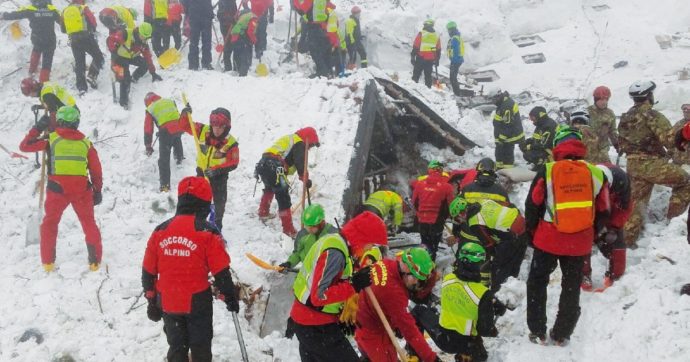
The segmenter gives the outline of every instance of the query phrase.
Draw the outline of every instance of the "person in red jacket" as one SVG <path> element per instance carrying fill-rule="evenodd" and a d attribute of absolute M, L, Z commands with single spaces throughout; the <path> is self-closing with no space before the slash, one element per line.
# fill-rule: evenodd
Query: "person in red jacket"
<path fill-rule="evenodd" d="M 546 344 L 546 312 L 547 290 L 550 275 L 559 264 L 562 272 L 561 291 L 557 318 L 549 334 L 552 340 L 559 345 L 564 345 L 572 334 L 579 318 L 580 312 L 579 300 L 583 266 L 585 257 L 590 254 L 594 237 L 603 228 L 609 213 L 609 201 L 608 182 L 600 169 L 584 161 L 586 146 L 581 142 L 582 136 L 579 130 L 564 126 L 559 129 L 554 139 L 553 157 L 555 161 L 540 165 L 525 202 L 525 210 L 527 231 L 533 236 L 532 240 L 534 251 L 527 283 L 527 320 L 530 331 L 529 339 L 535 343 Z"/>
<path fill-rule="evenodd" d="M 144 102 L 146 107 L 144 125 L 144 142 L 146 149 L 146 155 L 151 156 L 153 152 L 152 142 L 154 123 L 158 130 L 157 135 L 159 139 L 159 155 L 158 164 L 159 168 L 160 192 L 167 192 L 170 188 L 170 153 L 172 149 L 177 164 L 179 165 L 184 158 L 181 140 L 181 135 L 182 131 L 179 126 L 180 121 L 188 125 L 188 113 L 185 112 L 180 114 L 175 103 L 172 99 L 163 99 L 157 94 L 153 92 L 148 92 L 144 99 Z"/>
<path fill-rule="evenodd" d="M 164 322 L 164 330 L 169 345 L 167 361 L 188 361 L 189 349 L 194 362 L 210 362 L 212 358 L 213 316 L 212 301 L 213 294 L 209 282 L 209 272 L 213 277 L 213 283 L 219 298 L 225 302 L 228 310 L 234 313 L 239 311 L 238 295 L 229 268 L 230 258 L 225 248 L 225 243 L 221 234 L 213 225 L 206 221 L 212 198 L 211 187 L 203 177 L 186 177 L 178 184 L 178 202 L 176 215 L 156 227 L 148 240 L 143 261 L 141 281 L 148 302 L 147 315 L 150 320 L 157 322 L 162 318 Z"/>
<path fill-rule="evenodd" d="M 104 63 L 104 58 L 99 46 L 95 35 L 97 25 L 96 18 L 88 7 L 84 4 L 85 0 L 72 0 L 71 4 L 63 10 L 61 27 L 63 32 L 69 36 L 70 44 L 75 61 L 74 69 L 76 76 L 76 85 L 80 93 L 86 92 L 88 88 L 87 83 L 93 88 L 97 88 L 97 77 Z M 88 71 L 88 77 L 85 76 L 86 68 L 86 53 L 93 59 Z"/>
<path fill-rule="evenodd" d="M 687 146 L 690 141 L 690 122 L 689 122 L 675 133 L 674 143 L 676 147 L 679 151 L 683 152 L 687 151 Z M 687 240 L 690 245 L 690 210 L 689 208 L 687 218 Z M 682 107 L 684 113 L 690 112 L 690 103 Z"/>
<path fill-rule="evenodd" d="M 79 111 L 73 106 L 62 106 L 57 113 L 58 127 L 45 138 L 40 135 L 48 128 L 49 120 L 46 116 L 34 126 L 24 138 L 19 147 L 22 152 L 34 152 L 45 151 L 48 155 L 48 178 L 44 218 L 40 228 L 41 239 L 40 248 L 43 267 L 48 272 L 53 271 L 56 257 L 56 242 L 59 222 L 65 208 L 71 204 L 84 230 L 90 270 L 97 271 L 100 265 L 102 256 L 101 234 L 95 221 L 93 206 L 102 203 L 102 175 L 101 164 L 96 150 L 87 137 L 77 130 L 79 123 Z"/>
<path fill-rule="evenodd" d="M 232 61 L 232 47 L 229 41 L 231 32 L 237 19 L 236 14 L 237 16 L 238 10 L 236 0 L 218 0 L 217 18 L 223 39 L 223 57 L 224 71 L 229 71 L 233 70 Z"/>
<path fill-rule="evenodd" d="M 274 19 L 274 0 L 251 0 L 251 10 L 258 18 L 256 33 L 255 56 L 257 59 L 261 59 L 264 51 L 266 50 L 267 42 L 267 27 L 268 23 L 273 23 Z"/>
<path fill-rule="evenodd" d="M 619 167 L 609 163 L 596 165 L 604 172 L 608 181 L 609 187 L 610 218 L 606 224 L 606 232 L 598 235 L 595 241 L 601 252 L 609 261 L 609 265 L 604 278 L 604 289 L 610 286 L 624 274 L 626 266 L 626 247 L 624 239 L 624 232 L 623 227 L 633 211 L 634 203 L 631 199 L 630 179 L 626 172 Z M 584 276 L 581 284 L 581 288 L 586 291 L 592 291 L 592 285 L 591 274 L 592 270 L 590 261 L 591 255 L 588 255 L 585 259 L 583 270 Z"/>
<path fill-rule="evenodd" d="M 257 28 L 259 18 L 252 12 L 248 10 L 243 10 L 237 20 L 231 31 L 230 43 L 232 47 L 233 59 L 234 64 L 240 76 L 246 76 L 252 63 L 252 50 L 254 45 L 257 44 Z"/>
<path fill-rule="evenodd" d="M 184 8 L 181 3 L 177 0 L 170 0 L 168 4 L 168 14 L 167 25 L 169 30 L 168 35 L 163 37 L 163 49 L 170 49 L 170 37 L 174 39 L 175 49 L 179 50 L 182 44 L 181 37 L 181 31 L 182 15 L 184 12 Z"/>
<path fill-rule="evenodd" d="M 416 324 L 415 320 L 408 310 L 409 299 L 408 294 L 416 290 L 420 282 L 424 281 L 431 275 L 434 265 L 428 252 L 423 248 L 412 248 L 405 251 L 395 259 L 384 258 L 373 265 L 371 271 L 372 281 L 371 289 L 391 327 L 399 332 L 422 362 L 431 362 L 439 360 L 436 353 L 432 351 Z M 359 296 L 357 319 L 358 327 L 355 332 L 355 340 L 362 351 L 371 361 L 382 362 L 397 362 L 398 358 L 396 350 L 387 334 L 383 324 L 366 293 L 362 291 Z"/>
<path fill-rule="evenodd" d="M 434 28 L 434 20 L 428 19 L 424 22 L 423 29 L 417 35 L 414 41 L 413 48 L 411 55 L 411 62 L 414 68 L 412 77 L 413 81 L 418 82 L 422 72 L 424 73 L 425 85 L 430 88 L 432 84 L 432 71 L 434 66 L 438 67 L 441 54 L 441 45 L 440 38 Z"/>
<path fill-rule="evenodd" d="M 434 261 L 438 247 L 441 240 L 445 221 L 448 217 L 448 207 L 455 196 L 453 186 L 448 182 L 448 178 L 444 176 L 441 164 L 436 161 L 431 161 L 429 165 L 429 170 L 428 177 L 416 183 L 413 191 L 412 202 L 416 211 L 416 219 L 418 223 L 422 243 L 426 246 L 430 253 Z"/>
<path fill-rule="evenodd" d="M 373 245 L 387 245 L 387 227 L 377 215 L 367 211 L 353 218 L 343 226 L 340 234 L 328 234 L 323 236 L 313 245 L 305 258 L 293 285 L 293 290 L 295 297 L 290 313 L 288 324 L 293 330 L 299 341 L 299 350 L 302 361 L 323 362 L 335 361 L 356 362 L 359 358 L 349 342 L 339 324 L 339 317 L 345 301 L 372 283 L 371 267 L 367 266 L 355 272 L 352 257 L 358 260 Z"/>

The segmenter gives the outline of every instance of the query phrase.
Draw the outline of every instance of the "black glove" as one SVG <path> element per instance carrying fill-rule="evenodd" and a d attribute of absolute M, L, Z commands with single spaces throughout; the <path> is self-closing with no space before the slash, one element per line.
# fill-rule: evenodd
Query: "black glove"
<path fill-rule="evenodd" d="M 162 318 L 162 311 L 160 307 L 156 305 L 155 299 L 148 299 L 147 314 L 148 319 L 154 322 L 159 322 Z"/>
<path fill-rule="evenodd" d="M 506 305 L 497 299 L 493 298 L 493 307 L 494 315 L 499 316 L 503 316 L 505 313 L 507 309 Z"/>
<path fill-rule="evenodd" d="M 289 317 L 287 321 L 287 324 L 285 332 L 285 337 L 289 339 L 291 339 L 294 335 L 295 334 L 294 329 L 294 324 L 295 324 L 291 317 Z"/>
<path fill-rule="evenodd" d="M 350 281 L 352 285 L 356 292 L 358 292 L 372 284 L 370 273 L 371 273 L 371 268 L 368 266 L 364 268 L 353 274 Z"/>
<path fill-rule="evenodd" d="M 40 110 L 44 109 L 44 106 L 41 104 L 31 105 L 31 111 L 35 113 L 39 111 Z"/>
<path fill-rule="evenodd" d="M 94 206 L 97 205 L 99 205 L 102 201 L 102 192 L 100 191 L 94 191 L 93 194 L 93 202 Z"/>
<path fill-rule="evenodd" d="M 616 229 L 608 229 L 605 235 L 604 236 L 604 240 L 607 245 L 611 245 L 611 244 L 615 243 L 618 238 L 618 230 Z"/>
<path fill-rule="evenodd" d="M 153 147 L 152 147 L 149 145 L 147 145 L 146 148 L 146 154 L 147 156 L 151 156 L 152 155 L 154 151 Z"/>
<path fill-rule="evenodd" d="M 675 135 L 674 142 L 675 146 L 678 150 L 683 152 L 686 151 L 685 145 L 688 141 L 684 138 L 682 133 L 683 129 L 681 127 L 681 129 L 677 131 Z"/>
<path fill-rule="evenodd" d="M 306 188 L 310 189 L 312 187 L 312 183 L 311 179 L 307 179 L 307 180 L 304 184 Z"/>
<path fill-rule="evenodd" d="M 161 81 L 163 80 L 161 76 L 156 73 L 153 73 L 151 74 L 152 78 L 152 82 Z"/>
<path fill-rule="evenodd" d="M 192 108 L 190 104 L 188 102 L 182 110 L 181 113 L 185 113 L 186 111 L 186 113 L 191 114 L 192 112 Z"/>
<path fill-rule="evenodd" d="M 226 304 L 227 310 L 231 312 L 238 313 L 239 311 L 239 301 L 236 293 L 232 293 L 229 295 L 224 295 L 224 301 Z"/>
<path fill-rule="evenodd" d="M 288 261 L 285 262 L 280 264 L 280 265 L 278 266 L 284 268 L 280 271 L 283 273 L 285 273 L 292 267 L 290 262 Z"/>
<path fill-rule="evenodd" d="M 215 176 L 219 175 L 220 169 L 207 169 L 204 171 L 204 175 L 208 178 L 210 179 L 215 177 Z"/>
<path fill-rule="evenodd" d="M 345 336 L 353 336 L 355 332 L 356 326 L 352 324 L 346 323 L 339 323 L 339 326 L 341 330 Z"/>
<path fill-rule="evenodd" d="M 37 130 L 38 129 L 41 132 L 45 131 L 49 126 L 50 122 L 50 117 L 47 115 L 43 115 L 38 121 L 35 126 Z"/>

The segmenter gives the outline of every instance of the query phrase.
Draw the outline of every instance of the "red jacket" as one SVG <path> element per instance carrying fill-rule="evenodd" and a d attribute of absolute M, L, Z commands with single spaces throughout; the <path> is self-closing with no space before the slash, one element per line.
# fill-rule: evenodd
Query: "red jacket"
<path fill-rule="evenodd" d="M 156 72 L 155 64 L 153 62 L 151 52 L 146 42 L 142 42 L 139 38 L 138 33 L 138 29 L 137 27 L 133 33 L 134 39 L 132 43 L 131 51 L 142 55 L 146 61 L 148 67 L 148 71 L 152 74 Z M 107 39 L 107 46 L 110 52 L 114 55 L 117 53 L 119 46 L 125 44 L 128 34 L 125 29 L 121 29 L 109 35 Z"/>
<path fill-rule="evenodd" d="M 180 23 L 182 20 L 182 15 L 184 12 L 184 7 L 178 2 L 172 3 L 174 2 L 169 2 L 168 9 L 168 18 L 166 24 L 168 25 L 172 25 L 175 23 Z"/>
<path fill-rule="evenodd" d="M 475 180 L 477 176 L 477 172 L 475 168 L 470 169 L 454 170 L 450 172 L 450 182 L 456 186 L 459 193 L 464 187 L 470 184 Z"/>
<path fill-rule="evenodd" d="M 256 36 L 256 31 L 258 24 L 258 17 L 252 17 L 248 24 L 248 27 L 245 32 L 247 38 L 252 44 L 256 44 L 257 39 Z M 230 39 L 231 43 L 235 43 L 240 40 L 243 34 L 231 34 Z"/>
<path fill-rule="evenodd" d="M 85 18 L 87 22 L 89 30 L 94 31 L 95 31 L 97 27 L 97 23 L 96 19 L 94 15 L 88 7 L 89 6 L 85 6 L 83 10 L 83 15 Z"/>
<path fill-rule="evenodd" d="M 209 288 L 208 273 L 215 275 L 230 265 L 230 258 L 225 249 L 223 238 L 216 229 L 204 220 L 198 218 L 192 214 L 179 214 L 157 227 L 148 241 L 143 261 L 143 269 L 148 273 L 154 276 L 158 276 L 156 283 L 156 290 L 161 294 L 162 309 L 167 313 L 190 313 L 192 296 Z"/>
<path fill-rule="evenodd" d="M 430 172 L 427 178 L 416 183 L 413 192 L 412 201 L 416 211 L 416 216 L 419 223 L 432 224 L 438 221 L 439 217 L 444 218 L 447 216 L 448 208 L 454 197 L 454 189 L 452 185 L 448 183 L 448 178 L 436 172 Z"/>
<path fill-rule="evenodd" d="M 436 52 L 426 51 L 421 51 L 421 46 L 422 32 L 419 32 L 416 37 L 414 41 L 413 48 L 418 56 L 428 61 L 435 61 L 439 59 L 441 54 L 441 50 L 440 35 L 437 41 L 436 48 Z"/>
<path fill-rule="evenodd" d="M 87 155 L 87 166 L 90 177 L 63 175 L 52 175 L 49 168 L 48 175 L 48 179 L 59 184 L 65 193 L 80 193 L 88 188 L 89 178 L 94 191 L 100 192 L 102 188 L 102 170 L 100 161 L 95 147 L 91 143 Z M 40 133 L 37 128 L 32 128 L 22 141 L 19 147 L 22 152 L 35 152 L 44 151 L 49 152 L 49 140 L 40 137 Z M 80 131 L 67 128 L 58 128 L 54 131 L 61 137 L 71 140 L 80 140 L 86 138 Z M 50 164 L 50 160 L 46 161 Z"/>
<path fill-rule="evenodd" d="M 226 162 L 215 166 L 210 169 L 216 169 L 229 168 L 232 170 L 238 166 L 239 160 L 239 147 L 238 142 L 227 151 L 226 158 Z M 210 126 L 208 132 L 205 138 L 205 144 L 214 146 L 217 150 L 221 148 L 228 142 L 225 136 L 218 138 L 214 137 Z M 191 127 L 185 112 L 179 119 L 178 124 L 180 130 L 192 135 Z M 195 126 L 195 131 L 198 138 L 204 126 L 204 124 L 198 122 L 194 122 Z"/>
<path fill-rule="evenodd" d="M 527 230 L 533 234 L 533 243 L 534 247 L 554 255 L 573 256 L 581 256 L 590 254 L 595 234 L 594 227 L 575 233 L 563 233 L 558 231 L 554 224 L 543 220 L 543 216 L 546 209 L 546 200 L 547 194 L 545 176 L 545 167 L 542 167 L 535 177 L 526 201 L 525 209 L 527 226 Z M 556 161 L 562 160 L 568 157 L 574 156 L 582 159 L 586 153 L 586 148 L 582 142 L 575 140 L 570 140 L 561 143 L 553 149 L 553 156 Z M 595 208 L 598 218 L 603 217 L 607 218 L 610 210 L 609 201 L 608 182 L 605 182 L 595 200 Z"/>
<path fill-rule="evenodd" d="M 409 301 L 407 289 L 401 277 L 397 260 L 386 258 L 373 265 L 371 273 L 373 282 L 370 288 L 376 297 L 383 312 L 392 328 L 399 331 L 407 342 L 408 342 L 423 362 L 434 362 L 437 354 L 431 350 L 417 326 L 415 320 L 407 309 Z M 359 296 L 357 316 L 357 323 L 359 327 L 356 331 L 355 339 L 364 338 L 368 335 L 385 335 L 386 331 L 379 317 L 365 292 L 361 291 Z"/>
<path fill-rule="evenodd" d="M 251 11 L 259 17 L 265 15 L 269 8 L 273 6 L 273 0 L 251 0 Z"/>

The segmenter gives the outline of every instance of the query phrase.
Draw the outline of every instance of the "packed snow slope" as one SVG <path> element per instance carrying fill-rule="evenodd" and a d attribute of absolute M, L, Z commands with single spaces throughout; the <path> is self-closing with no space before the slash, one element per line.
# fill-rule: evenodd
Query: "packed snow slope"
<path fill-rule="evenodd" d="M 238 279 L 251 287 L 268 289 L 273 275 L 254 266 L 242 255 L 249 251 L 273 262 L 282 262 L 292 248 L 292 241 L 281 234 L 277 219 L 262 225 L 255 216 L 261 185 L 254 196 L 253 169 L 262 152 L 274 139 L 307 125 L 315 126 L 323 143 L 310 157 L 310 168 L 316 189 L 313 199 L 324 204 L 329 216 L 342 217 L 341 202 L 360 108 L 356 101 L 370 75 L 364 70 L 342 80 L 308 80 L 310 62 L 301 55 L 299 69 L 294 63 L 279 65 L 288 27 L 288 13 L 284 10 L 276 13 L 276 22 L 269 27 L 269 49 L 264 58 L 271 69 L 269 78 L 245 77 L 215 71 L 187 72 L 185 59 L 179 67 L 160 72 L 165 81 L 152 84 L 148 75 L 132 88 L 130 112 L 112 103 L 107 69 L 102 72 L 98 88 L 76 100 L 83 114 L 80 129 L 96 143 L 104 171 L 104 202 L 95 208 L 104 243 L 103 267 L 96 273 L 88 272 L 82 230 L 72 210 L 66 211 L 60 226 L 56 272 L 47 276 L 41 269 L 38 246 L 24 246 L 26 220 L 38 210 L 35 185 L 40 176 L 31 161 L 0 156 L 0 214 L 4 261 L 0 276 L 0 361 L 51 361 L 67 354 L 77 361 L 163 361 L 167 346 L 161 325 L 147 320 L 139 299 L 141 261 L 148 236 L 156 225 L 173 215 L 175 194 L 159 194 L 156 156 L 144 156 L 143 138 L 144 95 L 151 90 L 179 100 L 181 92 L 187 93 L 197 121 L 207 121 L 210 110 L 223 105 L 234 115 L 232 132 L 240 143 L 240 167 L 230 174 L 228 206 L 223 231 Z M 459 110 L 451 93 L 427 89 L 408 80 L 410 42 L 427 16 L 436 17 L 438 30 L 445 35 L 444 24 L 448 19 L 457 21 L 468 45 L 464 71 L 494 69 L 501 77 L 497 84 L 514 93 L 526 90 L 560 98 L 588 98 L 593 87 L 604 83 L 614 90 L 611 107 L 618 115 L 631 106 L 625 90 L 636 79 L 652 79 L 658 84 L 657 107 L 673 122 L 680 118 L 679 104 L 690 102 L 690 82 L 678 80 L 677 72 L 688 65 L 690 49 L 677 46 L 661 50 L 654 35 L 687 33 L 690 16 L 685 1 L 660 0 L 556 1 L 520 0 L 486 1 L 403 1 L 362 0 L 362 20 L 375 75 L 399 73 L 401 84 L 413 90 L 463 133 L 481 145 L 459 160 L 449 152 L 426 145 L 421 150 L 430 157 L 445 160 L 453 167 L 470 167 L 481 157 L 493 155 L 491 122 L 475 110 Z M 491 361 L 553 360 L 558 361 L 685 361 L 690 353 L 690 297 L 678 297 L 679 286 L 690 281 L 690 249 L 685 240 L 685 216 L 663 221 L 670 189 L 656 188 L 648 222 L 637 250 L 629 251 L 627 274 L 604 293 L 581 295 L 582 315 L 569 346 L 563 348 L 535 346 L 527 341 L 524 282 L 529 263 L 526 259 L 520 278 L 506 283 L 499 296 L 518 307 L 499 319 L 499 338 L 485 340 Z M 29 108 L 36 101 L 22 96 L 17 85 L 26 73 L 26 61 L 31 48 L 28 37 L 13 42 L 1 23 L 3 45 L 0 49 L 0 75 L 22 66 L 23 70 L 2 80 L 3 118 L 1 143 L 14 151 L 34 120 Z M 240 318 L 251 361 L 298 361 L 298 343 L 275 335 L 258 338 L 259 311 L 251 321 Z M 215 303 L 214 357 L 221 362 L 240 360 L 237 338 L 229 314 L 221 303 Z M 75 93 L 72 55 L 65 36 L 60 35 L 51 77 Z M 194 146 L 189 136 L 183 136 L 187 160 L 171 170 L 173 183 L 194 171 Z M 552 323 L 557 309 L 560 275 L 556 270 L 549 288 L 548 315 Z M 546 41 L 523 49 L 513 44 L 510 37 L 536 33 Z M 601 282 L 606 261 L 597 253 L 593 258 L 595 284 Z M 524 64 L 520 56 L 543 51 L 546 63 Z M 526 192 L 526 184 L 513 192 L 514 203 L 522 205 Z M 336 2 L 340 15 L 348 14 L 352 1 Z M 20 338 L 30 329 L 40 333 L 41 338 Z M 99 0 L 89 4 L 96 13 L 107 3 Z M 3 2 L 0 11 L 13 10 L 12 2 Z M 614 70 L 613 63 L 625 60 L 628 66 Z M 610 9 L 595 12 L 592 6 L 605 4 Z M 534 104 L 556 106 L 551 100 L 543 99 Z M 293 189 L 293 200 L 297 200 L 302 186 Z M 532 128 L 527 120 L 524 125 L 529 135 Z M 520 109 L 526 115 L 532 104 Z M 659 256 L 671 257 L 674 265 Z"/>

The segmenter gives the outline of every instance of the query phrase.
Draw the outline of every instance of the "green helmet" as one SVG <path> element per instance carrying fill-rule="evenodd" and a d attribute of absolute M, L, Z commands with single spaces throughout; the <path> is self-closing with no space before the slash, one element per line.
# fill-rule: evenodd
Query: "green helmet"
<path fill-rule="evenodd" d="M 436 22 L 432 19 L 428 19 L 426 20 L 425 20 L 423 24 L 426 26 L 427 25 L 433 26 L 435 23 Z"/>
<path fill-rule="evenodd" d="M 458 258 L 461 262 L 478 263 L 483 263 L 486 259 L 486 252 L 484 248 L 480 245 L 472 242 L 468 242 L 463 245 L 460 250 Z"/>
<path fill-rule="evenodd" d="M 425 248 L 416 247 L 405 250 L 401 258 L 403 262 L 409 269 L 411 274 L 416 278 L 423 281 L 426 280 L 431 273 L 435 266 L 435 265 L 429 253 Z"/>
<path fill-rule="evenodd" d="M 560 125 L 556 130 L 553 143 L 554 148 L 560 143 L 566 140 L 573 139 L 582 140 L 582 135 L 580 131 L 576 128 L 565 125 Z"/>
<path fill-rule="evenodd" d="M 149 22 L 144 22 L 139 25 L 138 30 L 139 28 L 139 34 L 142 39 L 149 39 L 152 35 L 152 26 Z"/>
<path fill-rule="evenodd" d="M 449 210 L 451 217 L 455 218 L 457 215 L 466 210 L 468 204 L 467 200 L 459 196 L 453 200 L 449 206 Z"/>
<path fill-rule="evenodd" d="M 80 116 L 79 112 L 75 107 L 71 106 L 63 106 L 58 109 L 56 116 L 57 121 L 69 124 L 78 122 Z"/>
<path fill-rule="evenodd" d="M 457 28 L 457 26 L 456 22 L 452 21 L 449 21 L 446 26 L 446 27 L 448 30 L 452 29 Z"/>
<path fill-rule="evenodd" d="M 302 215 L 302 223 L 306 226 L 318 226 L 321 222 L 325 220 L 325 213 L 323 207 L 319 204 L 312 204 L 306 207 Z"/>
<path fill-rule="evenodd" d="M 131 7 L 129 8 L 127 8 L 130 13 L 134 19 L 137 19 L 138 15 L 138 13 L 136 9 Z"/>
<path fill-rule="evenodd" d="M 431 160 L 428 165 L 428 169 L 443 169 L 443 165 L 440 161 L 436 160 Z"/>

